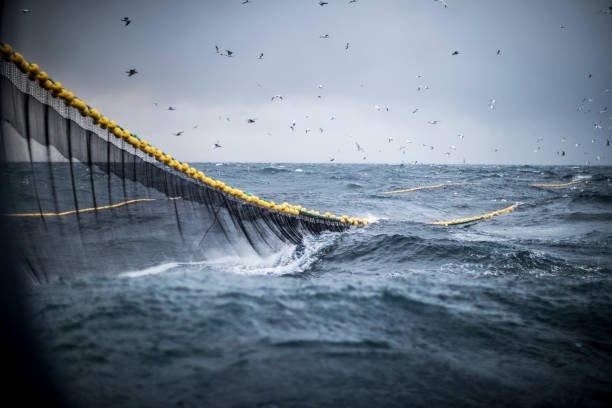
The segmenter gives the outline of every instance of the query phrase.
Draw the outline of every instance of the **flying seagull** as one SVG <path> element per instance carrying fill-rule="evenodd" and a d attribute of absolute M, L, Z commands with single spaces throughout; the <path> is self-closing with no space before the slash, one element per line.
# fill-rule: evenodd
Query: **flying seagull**
<path fill-rule="evenodd" d="M 292 121 L 292 123 L 290 127 L 290 128 L 293 132 L 295 129 L 296 124 L 295 121 Z"/>
<path fill-rule="evenodd" d="M 435 125 L 435 124 L 439 124 L 440 122 L 438 120 L 434 120 L 432 121 L 428 121 L 428 124 Z"/>
<path fill-rule="evenodd" d="M 419 110 L 419 108 L 415 108 L 412 112 L 414 114 L 418 112 Z"/>
<path fill-rule="evenodd" d="M 21 9 L 21 12 L 24 14 L 29 13 L 32 11 L 29 9 Z"/>
<path fill-rule="evenodd" d="M 228 57 L 232 57 L 233 53 L 232 51 L 228 50 L 226 50 L 226 56 Z"/>
<path fill-rule="evenodd" d="M 461 134 L 458 134 L 458 138 L 461 140 L 463 140 L 465 136 Z"/>
<path fill-rule="evenodd" d="M 355 3 L 358 1 L 356 0 L 350 0 L 348 3 L 348 4 Z"/>
<path fill-rule="evenodd" d="M 358 144 L 360 143 L 355 142 L 355 144 L 358 152 L 359 151 L 365 152 L 365 150 Z"/>
<path fill-rule="evenodd" d="M 257 119 L 255 118 L 249 118 L 248 117 L 247 122 L 251 124 L 256 122 Z"/>
<path fill-rule="evenodd" d="M 167 110 L 172 111 L 176 110 L 177 109 L 171 106 L 169 106 Z"/>
<path fill-rule="evenodd" d="M 131 20 L 128 18 L 130 17 L 123 17 L 120 21 L 124 22 L 126 27 L 127 26 L 131 23 Z"/>
<path fill-rule="evenodd" d="M 245 5 L 245 4 L 249 3 L 249 0 L 244 0 L 241 4 Z"/>
<path fill-rule="evenodd" d="M 492 111 L 495 107 L 496 100 L 494 99 L 490 99 L 489 106 Z"/>
<path fill-rule="evenodd" d="M 216 45 L 215 44 L 215 49 L 217 54 L 220 54 L 220 51 L 218 46 Z"/>
<path fill-rule="evenodd" d="M 459 54 L 459 51 L 456 50 L 450 54 L 454 56 Z"/>
<path fill-rule="evenodd" d="M 158 106 L 158 102 L 153 102 L 153 104 L 157 107 Z"/>
<path fill-rule="evenodd" d="M 319 3 L 317 3 L 321 6 L 324 6 L 328 4 L 328 2 L 319 1 Z"/>
<path fill-rule="evenodd" d="M 264 55 L 263 51 L 258 57 L 258 59 L 263 59 Z"/>
<path fill-rule="evenodd" d="M 134 68 L 132 68 L 127 71 L 124 72 L 130 77 L 138 73 L 138 71 Z"/>
<path fill-rule="evenodd" d="M 328 39 L 329 38 L 329 34 L 323 34 L 325 35 L 321 35 L 320 38 Z"/>
<path fill-rule="evenodd" d="M 501 55 L 501 49 L 498 49 L 497 51 L 497 55 Z"/>
<path fill-rule="evenodd" d="M 345 50 L 348 50 L 350 46 L 350 44 L 348 41 L 345 46 Z"/>
<path fill-rule="evenodd" d="M 221 146 L 219 141 L 215 142 L 213 145 L 213 149 L 222 148 L 222 146 Z"/>
<path fill-rule="evenodd" d="M 336 160 L 334 159 L 336 158 L 332 157 L 329 159 L 331 163 L 332 162 Z"/>
<path fill-rule="evenodd" d="M 184 131 L 180 131 L 172 134 L 175 136 L 181 136 L 182 133 L 183 135 Z"/>
<path fill-rule="evenodd" d="M 271 101 L 274 101 L 276 99 L 283 100 L 283 96 L 281 95 L 274 95 L 271 99 Z"/>

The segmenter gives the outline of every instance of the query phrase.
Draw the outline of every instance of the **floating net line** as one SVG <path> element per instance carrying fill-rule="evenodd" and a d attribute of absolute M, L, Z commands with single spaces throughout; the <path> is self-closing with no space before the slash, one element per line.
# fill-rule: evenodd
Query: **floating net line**
<path fill-rule="evenodd" d="M 20 242 L 19 261 L 35 279 L 44 280 L 51 275 L 93 270 L 121 270 L 146 267 L 174 257 L 189 258 L 195 260 L 218 255 L 242 255 L 253 252 L 263 256 L 278 250 L 287 243 L 300 244 L 306 234 L 317 234 L 327 231 L 344 231 L 351 226 L 366 226 L 368 221 L 309 210 L 299 205 L 277 204 L 231 187 L 153 147 L 136 135 L 124 129 L 80 100 L 5 44 L 0 44 L 0 100 L 1 104 L 0 153 L 0 171 L 4 213 L 11 231 Z"/>
<path fill-rule="evenodd" d="M 486 219 L 505 213 L 510 212 L 518 206 L 518 203 L 512 205 L 502 209 L 488 213 L 472 217 L 452 220 L 447 221 L 443 221 L 429 222 L 429 224 L 434 225 L 443 225 L 445 226 L 462 224 L 474 222 L 479 220 Z"/>

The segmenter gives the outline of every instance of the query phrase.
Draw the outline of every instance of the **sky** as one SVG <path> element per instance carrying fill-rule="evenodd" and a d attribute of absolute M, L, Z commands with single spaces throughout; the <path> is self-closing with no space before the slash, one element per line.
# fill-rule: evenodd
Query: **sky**
<path fill-rule="evenodd" d="M 248 0 L 166 1 L 5 0 L 1 13 L 0 40 L 8 43 L 91 106 L 150 143 L 181 160 L 195 162 L 313 162 L 388 163 L 551 164 L 612 165 L 612 147 L 605 144 L 612 139 L 612 13 L 607 13 L 612 1 L 588 0 L 446 0 L 447 6 L 435 0 L 329 0 L 321 7 L 318 0 Z M 139 73 L 128 78 L 126 71 L 134 67 Z M 132 21 L 127 27 L 120 19 L 126 16 Z"/>

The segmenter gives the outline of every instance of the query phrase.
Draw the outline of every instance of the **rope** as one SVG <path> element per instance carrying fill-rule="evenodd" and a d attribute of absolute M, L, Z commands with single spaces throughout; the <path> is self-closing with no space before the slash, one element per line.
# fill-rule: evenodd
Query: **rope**
<path fill-rule="evenodd" d="M 568 186 L 580 183 L 583 181 L 581 180 L 576 180 L 567 183 L 561 184 L 531 184 L 532 187 L 561 187 Z"/>
<path fill-rule="evenodd" d="M 440 184 L 427 186 L 423 186 L 417 187 L 401 190 L 391 191 L 379 193 L 382 194 L 395 194 L 399 193 L 410 192 L 424 189 L 428 189 L 439 188 L 448 186 L 464 184 L 465 183 L 450 183 L 446 184 Z"/>
<path fill-rule="evenodd" d="M 510 206 L 500 210 L 478 216 L 467 218 L 445 221 L 429 222 L 429 224 L 436 225 L 442 225 L 446 226 L 459 224 L 466 223 L 486 218 L 488 218 L 504 213 L 508 212 L 512 210 L 519 205 L 517 203 Z"/>
<path fill-rule="evenodd" d="M 28 217 L 51 216 L 62 216 L 87 212 L 110 209 L 119 207 L 139 202 L 144 202 L 157 201 L 157 199 L 143 198 L 145 199 L 136 199 L 130 200 L 115 204 L 103 206 L 87 208 L 83 209 L 71 210 L 63 212 L 57 213 L 16 213 L 4 214 L 5 216 L 18 217 Z M 168 200 L 176 200 L 181 197 L 173 197 Z"/>

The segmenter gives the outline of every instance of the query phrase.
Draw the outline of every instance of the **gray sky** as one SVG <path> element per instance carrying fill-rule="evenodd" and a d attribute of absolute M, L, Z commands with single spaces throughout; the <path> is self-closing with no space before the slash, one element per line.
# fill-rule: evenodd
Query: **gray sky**
<path fill-rule="evenodd" d="M 557 164 L 612 164 L 612 147 L 605 144 L 612 136 L 612 15 L 602 12 L 612 5 L 608 0 L 447 0 L 448 7 L 434 0 L 362 0 L 348 5 L 348 0 L 330 0 L 323 8 L 314 0 L 251 0 L 244 6 L 241 0 L 193 1 L 35 1 L 9 0 L 4 4 L 0 37 L 93 107 L 176 158 L 187 161 L 328 162 L 332 156 L 337 162 L 396 163 L 405 162 L 470 163 Z M 231 58 L 215 54 L 215 46 L 235 52 Z M 124 72 L 133 66 L 140 72 L 129 79 Z M 126 28 L 120 20 L 126 15 L 133 21 Z M 577 108 L 583 98 L 588 98 L 581 113 Z M 283 101 L 270 101 L 275 94 L 283 95 Z M 224 148 L 213 150 L 212 145 L 218 140 Z M 171 134 L 178 131 L 186 131 L 180 138 Z M 355 141 L 366 153 L 356 151 Z"/>

